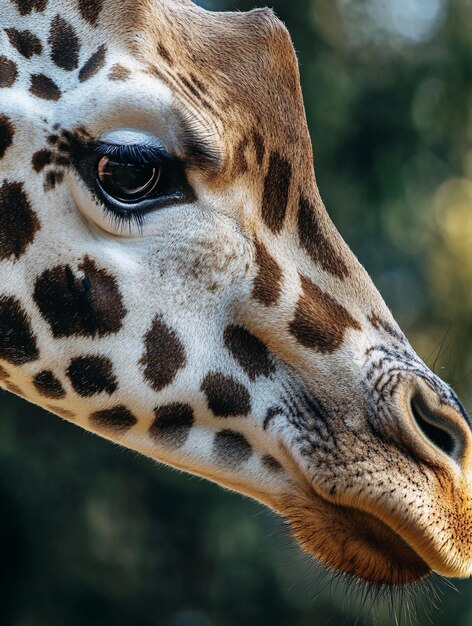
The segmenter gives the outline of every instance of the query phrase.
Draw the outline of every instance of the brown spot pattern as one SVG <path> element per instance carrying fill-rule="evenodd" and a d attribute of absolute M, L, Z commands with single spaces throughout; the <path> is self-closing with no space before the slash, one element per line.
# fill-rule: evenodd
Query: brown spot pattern
<path fill-rule="evenodd" d="M 205 393 L 209 407 L 215 416 L 223 418 L 248 415 L 251 409 L 250 395 L 248 389 L 231 377 L 218 372 L 212 372 L 207 375 L 203 381 L 200 389 Z"/>
<path fill-rule="evenodd" d="M 14 132 L 14 127 L 10 120 L 6 115 L 0 114 L 0 160 L 4 157 L 7 149 L 11 146 L 13 142 Z"/>
<path fill-rule="evenodd" d="M 67 71 L 72 71 L 78 67 L 78 63 L 80 47 L 80 43 L 78 37 L 74 28 L 64 19 L 60 15 L 56 15 L 52 21 L 48 42 L 51 48 L 51 59 L 58 67 Z"/>
<path fill-rule="evenodd" d="M 83 19 L 93 26 L 95 26 L 97 22 L 103 7 L 103 0 L 78 0 L 78 5 L 80 13 Z"/>
<path fill-rule="evenodd" d="M 52 156 L 53 156 L 51 151 L 46 149 L 41 149 L 33 154 L 32 159 L 32 166 L 35 172 L 40 173 L 46 166 L 51 164 L 52 160 Z"/>
<path fill-rule="evenodd" d="M 302 195 L 299 202 L 298 223 L 298 231 L 301 244 L 315 263 L 319 264 L 326 271 L 342 279 L 348 276 L 349 272 L 346 264 L 327 237 L 325 231 L 318 217 L 316 207 Z"/>
<path fill-rule="evenodd" d="M 46 8 L 47 4 L 47 0 L 12 0 L 17 7 L 19 12 L 22 16 L 26 15 L 30 13 L 34 10 L 41 12 Z"/>
<path fill-rule="evenodd" d="M 265 178 L 262 205 L 262 217 L 265 223 L 272 232 L 276 234 L 280 232 L 284 224 L 285 220 L 292 176 L 292 168 L 290 163 L 277 152 L 273 152 L 270 157 L 268 173 Z"/>
<path fill-rule="evenodd" d="M 245 437 L 240 433 L 229 430 L 224 430 L 217 433 L 214 440 L 213 451 L 217 462 L 231 469 L 235 469 L 249 459 L 252 453 L 251 446 Z"/>
<path fill-rule="evenodd" d="M 11 183 L 5 182 L 0 189 L 0 260 L 5 260 L 13 258 L 18 259 L 22 256 L 34 239 L 36 233 L 39 229 L 40 225 L 36 215 L 32 209 L 30 203 L 21 183 Z"/>
<path fill-rule="evenodd" d="M 60 89 L 52 79 L 43 74 L 35 74 L 31 76 L 31 81 L 30 92 L 37 97 L 45 100 L 54 101 L 58 101 L 61 97 L 62 94 Z"/>
<path fill-rule="evenodd" d="M 15 82 L 18 75 L 17 65 L 11 60 L 0 54 L 0 88 L 8 88 L 12 86 Z"/>
<path fill-rule="evenodd" d="M 243 137 L 240 141 L 236 147 L 234 154 L 234 167 L 237 173 L 244 173 L 248 171 L 248 161 L 246 155 L 246 151 L 248 148 L 249 143 L 247 137 Z"/>
<path fill-rule="evenodd" d="M 82 67 L 79 72 L 79 81 L 84 82 L 88 80 L 98 73 L 105 65 L 106 57 L 106 53 L 107 49 L 105 45 L 101 45 L 96 51 L 88 60 Z"/>
<path fill-rule="evenodd" d="M 194 414 L 192 409 L 188 404 L 174 403 L 164 406 L 157 407 L 154 412 L 156 417 L 149 430 L 150 436 L 157 442 L 164 443 L 173 447 L 182 447 L 186 441 L 194 422 Z"/>
<path fill-rule="evenodd" d="M 7 28 L 5 30 L 12 46 L 23 56 L 28 59 L 35 55 L 38 55 L 42 53 L 42 44 L 39 38 L 30 31 L 26 30 L 21 31 L 14 28 Z"/>
<path fill-rule="evenodd" d="M 137 419 L 129 409 L 123 405 L 120 405 L 112 408 L 99 411 L 92 413 L 89 417 L 91 424 L 97 428 L 113 432 L 118 434 L 122 434 L 126 432 L 137 423 Z"/>
<path fill-rule="evenodd" d="M 10 375 L 8 371 L 3 367 L 0 364 L 0 381 L 4 381 L 10 377 Z"/>
<path fill-rule="evenodd" d="M 262 243 L 255 241 L 254 243 L 256 250 L 256 257 L 255 261 L 259 268 L 259 272 L 255 279 L 252 294 L 253 298 L 266 306 L 274 306 L 278 301 L 281 293 L 282 279 L 283 275 L 282 270 L 275 260 L 271 257 L 266 248 Z"/>
<path fill-rule="evenodd" d="M 61 407 L 57 407 L 52 405 L 47 405 L 46 408 L 53 413 L 58 415 L 63 418 L 67 420 L 74 420 L 76 417 L 76 415 L 70 411 L 66 410 Z"/>
<path fill-rule="evenodd" d="M 227 327 L 224 333 L 224 341 L 227 348 L 252 381 L 255 381 L 257 377 L 262 376 L 268 377 L 276 370 L 267 348 L 262 342 L 243 327 L 234 325 Z"/>
<path fill-rule="evenodd" d="M 140 362 L 143 368 L 143 373 L 146 380 L 154 391 L 160 391 L 170 384 L 171 384 L 180 369 L 184 367 L 186 363 L 186 356 L 184 347 L 176 332 L 165 323 L 163 317 L 159 315 L 153 320 L 151 328 L 146 334 L 144 338 L 144 342 L 145 350 Z"/>
<path fill-rule="evenodd" d="M 347 310 L 329 295 L 308 279 L 302 276 L 301 280 L 303 293 L 297 304 L 294 320 L 289 324 L 290 331 L 295 337 L 299 343 L 306 347 L 311 348 L 321 353 L 332 353 L 340 347 L 343 341 L 345 332 L 349 329 L 361 330 L 359 323 L 351 316 Z"/>
<path fill-rule="evenodd" d="M 94 261 L 85 257 L 78 267 L 78 271 L 74 272 L 70 266 L 60 266 L 47 270 L 36 279 L 33 297 L 41 313 L 50 326 L 55 338 L 76 336 L 103 337 L 118 332 L 122 326 L 122 322 L 127 312 L 123 304 L 121 293 L 114 276 L 105 270 L 98 268 Z"/>
<path fill-rule="evenodd" d="M 265 146 L 263 138 L 261 134 L 254 128 L 252 135 L 256 156 L 256 158 L 258 165 L 262 165 L 264 159 L 265 153 Z"/>
<path fill-rule="evenodd" d="M 266 455 L 262 458 L 262 462 L 265 468 L 272 472 L 277 473 L 281 471 L 283 469 L 279 462 L 272 456 L 270 455 Z"/>
<path fill-rule="evenodd" d="M 131 72 L 129 69 L 118 63 L 112 66 L 108 74 L 108 78 L 112 81 L 122 81 L 126 80 L 131 76 Z"/>
<path fill-rule="evenodd" d="M 22 390 L 16 385 L 13 383 L 7 382 L 5 386 L 10 392 L 16 395 L 22 396 L 24 395 Z"/>
<path fill-rule="evenodd" d="M 10 296 L 0 296 L 0 359 L 4 360 L 11 364 L 19 366 L 36 360 L 39 356 L 36 340 L 32 330 L 29 317 L 22 307 L 18 300 Z"/>
<path fill-rule="evenodd" d="M 404 342 L 405 338 L 399 329 L 395 329 L 394 325 L 382 318 L 375 313 L 368 317 L 369 321 L 376 330 L 382 330 L 388 334 L 393 338 L 400 342 Z"/>
<path fill-rule="evenodd" d="M 75 391 L 83 397 L 89 397 L 101 393 L 106 393 L 111 396 L 118 388 L 118 384 L 113 372 L 113 366 L 111 361 L 107 358 L 103 356 L 85 356 L 72 359 L 72 360 L 67 370 L 67 374 Z"/>
<path fill-rule="evenodd" d="M 47 172 L 44 182 L 44 191 L 48 192 L 53 190 L 59 184 L 63 182 L 65 175 L 63 171 L 56 171 L 52 170 L 52 171 Z"/>
<path fill-rule="evenodd" d="M 55 399 L 60 399 L 65 397 L 66 393 L 60 381 L 56 377 L 53 372 L 48 370 L 40 372 L 33 377 L 33 384 L 38 393 L 46 398 Z"/>

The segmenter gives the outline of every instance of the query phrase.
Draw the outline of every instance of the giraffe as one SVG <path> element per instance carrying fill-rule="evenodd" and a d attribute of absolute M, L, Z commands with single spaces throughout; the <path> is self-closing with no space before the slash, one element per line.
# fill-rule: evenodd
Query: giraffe
<path fill-rule="evenodd" d="M 256 499 L 285 517 L 300 545 L 327 566 L 357 579 L 393 586 L 415 582 L 432 572 L 464 578 L 472 573 L 471 422 L 453 391 L 420 361 L 371 281 L 330 220 L 317 188 L 295 52 L 288 31 L 269 8 L 242 13 L 210 12 L 184 0 L 2 0 L 0 33 L 0 385 L 75 424 L 123 446 Z"/>

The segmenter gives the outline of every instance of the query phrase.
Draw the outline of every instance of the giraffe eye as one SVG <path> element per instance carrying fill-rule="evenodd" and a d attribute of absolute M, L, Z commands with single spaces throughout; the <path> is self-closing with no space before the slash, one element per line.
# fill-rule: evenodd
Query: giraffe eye
<path fill-rule="evenodd" d="M 103 190 L 111 197 L 119 202 L 128 203 L 134 203 L 139 202 L 149 197 L 155 192 L 161 178 L 161 167 L 157 165 L 141 163 L 121 162 L 107 156 L 103 156 L 98 163 L 97 168 L 97 177 Z"/>
<path fill-rule="evenodd" d="M 92 197 L 87 198 L 79 187 L 73 187 L 78 206 L 87 217 L 108 232 L 119 235 L 140 235 L 148 221 L 153 220 L 152 215 L 160 210 L 194 202 L 195 194 L 188 180 L 186 164 L 181 158 L 169 153 L 158 139 L 142 131 L 120 129 L 109 133 L 101 140 L 85 143 L 77 153 L 74 163 L 76 170 Z"/>

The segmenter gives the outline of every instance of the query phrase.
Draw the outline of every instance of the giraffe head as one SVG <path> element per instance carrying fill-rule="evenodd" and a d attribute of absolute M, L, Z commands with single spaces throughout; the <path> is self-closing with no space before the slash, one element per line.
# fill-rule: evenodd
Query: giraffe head
<path fill-rule="evenodd" d="M 398 585 L 417 580 L 432 570 L 448 576 L 468 576 L 472 571 L 471 423 L 453 392 L 414 353 L 369 278 L 330 222 L 317 190 L 295 54 L 287 31 L 269 10 L 223 14 L 204 11 L 187 0 L 3 0 L 0 22 L 0 377 L 2 386 L 89 430 L 149 456 L 258 499 L 286 517 L 301 545 L 327 565 L 368 581 Z"/>

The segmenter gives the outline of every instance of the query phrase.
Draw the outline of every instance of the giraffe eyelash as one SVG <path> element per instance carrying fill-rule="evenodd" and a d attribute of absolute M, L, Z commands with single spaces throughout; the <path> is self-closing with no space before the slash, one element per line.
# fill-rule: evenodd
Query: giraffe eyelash
<path fill-rule="evenodd" d="M 166 164 L 172 165 L 183 164 L 178 158 L 170 154 L 162 147 L 151 143 L 133 144 L 121 144 L 102 142 L 97 142 L 92 145 L 92 150 L 97 157 L 101 157 L 105 156 L 118 162 L 131 163 L 138 165 L 154 165 L 156 166 Z"/>

